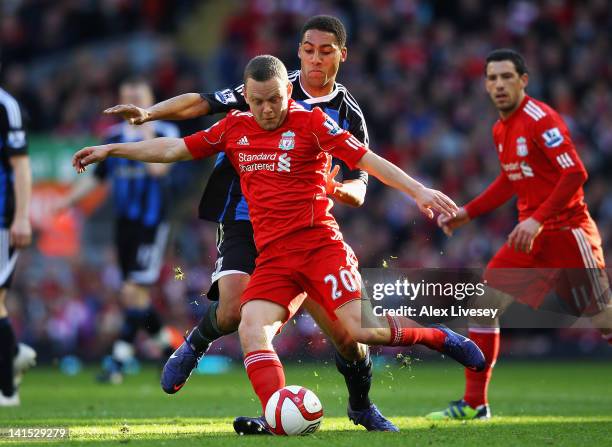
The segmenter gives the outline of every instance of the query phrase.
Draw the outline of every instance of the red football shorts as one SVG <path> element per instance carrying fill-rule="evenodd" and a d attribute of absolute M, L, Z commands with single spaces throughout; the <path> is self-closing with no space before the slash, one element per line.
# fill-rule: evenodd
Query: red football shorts
<path fill-rule="evenodd" d="M 302 240 L 299 244 L 291 245 L 291 238 L 287 238 L 264 249 L 257 258 L 255 270 L 241 298 L 241 305 L 252 300 L 261 299 L 274 302 L 286 308 L 288 312 L 285 322 L 296 313 L 306 296 L 304 292 L 319 305 L 323 307 L 332 320 L 336 320 L 335 310 L 350 301 L 361 299 L 361 279 L 358 269 L 358 261 L 352 249 L 341 240 L 328 241 L 325 245 L 316 245 L 312 248 L 296 248 L 296 245 L 304 245 Z"/>
<path fill-rule="evenodd" d="M 513 296 L 519 301 L 536 308 L 541 305 L 546 295 L 554 291 L 573 309 L 579 314 L 588 313 L 592 314 L 609 304 L 610 287 L 606 271 L 601 238 L 594 222 L 590 219 L 579 227 L 560 230 L 544 230 L 535 239 L 533 248 L 530 253 L 519 252 L 505 243 L 489 263 L 485 272 L 485 279 L 489 286 Z"/>

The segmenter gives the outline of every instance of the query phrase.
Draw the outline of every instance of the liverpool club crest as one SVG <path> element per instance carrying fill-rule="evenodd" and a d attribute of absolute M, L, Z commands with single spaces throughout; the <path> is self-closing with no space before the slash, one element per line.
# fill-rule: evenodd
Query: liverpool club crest
<path fill-rule="evenodd" d="M 517 155 L 521 157 L 524 157 L 528 155 L 528 148 L 526 140 L 524 137 L 520 137 L 516 139 L 517 149 Z"/>
<path fill-rule="evenodd" d="M 282 133 L 281 138 L 279 144 L 279 149 L 286 150 L 290 150 L 294 148 L 295 144 L 295 133 L 291 131 L 287 131 L 287 132 Z"/>

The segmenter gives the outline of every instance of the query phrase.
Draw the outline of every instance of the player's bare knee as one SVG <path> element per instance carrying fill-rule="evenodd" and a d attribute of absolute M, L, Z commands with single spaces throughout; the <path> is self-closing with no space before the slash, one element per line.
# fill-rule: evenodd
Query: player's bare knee
<path fill-rule="evenodd" d="M 275 332 L 274 323 L 271 324 L 247 318 L 241 320 L 238 329 L 241 345 L 244 353 L 251 352 L 257 350 L 272 350 L 272 342 Z"/>
<path fill-rule="evenodd" d="M 122 287 L 120 293 L 122 303 L 125 307 L 132 308 L 147 308 L 150 304 L 150 297 L 148 287 L 129 282 L 125 282 Z"/>
<path fill-rule="evenodd" d="M 348 332 L 344 332 L 341 337 L 334 337 L 334 343 L 336 348 L 343 358 L 347 360 L 355 360 L 359 359 L 359 344 L 350 336 Z"/>
<path fill-rule="evenodd" d="M 344 325 L 326 323 L 328 324 L 321 324 L 316 318 L 315 320 L 331 339 L 336 349 L 344 359 L 353 361 L 365 358 L 365 348 L 361 349 L 359 344 L 355 340 L 348 331 Z"/>
<path fill-rule="evenodd" d="M 267 322 L 265 317 L 266 316 L 262 314 L 260 309 L 253 302 L 249 302 L 243 307 L 242 318 L 239 325 L 239 332 L 242 334 L 249 334 L 263 332 L 264 330 L 264 326 Z"/>
<path fill-rule="evenodd" d="M 374 335 L 373 330 L 369 328 L 362 328 L 360 324 L 356 324 L 352 321 L 348 324 L 346 324 L 346 328 L 348 333 L 352 340 L 354 340 L 356 345 L 360 343 L 368 345 L 368 344 L 372 344 L 375 338 Z"/>
<path fill-rule="evenodd" d="M 247 319 L 243 319 L 239 324 L 238 331 L 241 339 L 244 338 L 251 336 L 253 333 L 261 331 L 263 329 L 256 330 L 257 326 L 253 324 Z"/>
<path fill-rule="evenodd" d="M 241 320 L 238 327 L 238 331 L 241 344 L 245 353 L 251 351 L 256 350 L 260 347 L 252 346 L 256 344 L 259 345 L 259 341 L 262 337 L 263 332 L 263 328 L 247 317 Z"/>
<path fill-rule="evenodd" d="M 356 361 L 364 359 L 366 355 L 367 349 L 366 345 L 359 343 L 351 338 L 346 338 L 340 344 L 336 344 L 336 348 L 342 357 L 346 360 L 352 361 Z"/>
<path fill-rule="evenodd" d="M 232 332 L 237 330 L 241 321 L 240 312 L 240 304 L 238 299 L 236 302 L 227 303 L 220 300 L 216 314 L 217 324 L 220 329 L 225 332 Z"/>
<path fill-rule="evenodd" d="M 371 345 L 377 344 L 377 338 L 372 330 L 365 329 L 361 329 L 363 330 L 357 331 L 355 338 L 359 343 Z"/>
<path fill-rule="evenodd" d="M 237 274 L 232 274 L 220 278 L 218 283 L 219 289 L 219 305 L 217 309 L 217 323 L 220 329 L 226 332 L 231 332 L 236 330 L 241 320 L 241 309 L 240 298 L 248 283 L 249 275 Z"/>

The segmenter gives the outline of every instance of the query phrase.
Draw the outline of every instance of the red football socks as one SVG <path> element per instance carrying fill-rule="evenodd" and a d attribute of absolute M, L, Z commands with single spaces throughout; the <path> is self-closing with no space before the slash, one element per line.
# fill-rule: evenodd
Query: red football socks
<path fill-rule="evenodd" d="M 421 344 L 429 348 L 437 351 L 441 351 L 446 338 L 446 334 L 440 330 L 435 328 L 409 327 L 401 327 L 401 319 L 397 317 L 391 317 L 387 316 L 391 333 L 390 346 L 410 346 L 416 344 Z"/>
<path fill-rule="evenodd" d="M 480 348 L 485 356 L 486 364 L 485 370 L 478 372 L 473 371 L 466 368 L 465 371 L 466 383 L 464 399 L 472 408 L 488 403 L 487 394 L 488 386 L 491 379 L 493 366 L 494 366 L 499 353 L 500 335 L 499 328 L 473 328 L 469 330 L 469 338 L 475 342 Z"/>
<path fill-rule="evenodd" d="M 262 405 L 264 412 L 266 404 L 272 394 L 276 391 L 285 386 L 285 377 L 283 367 L 277 355 L 274 351 L 266 350 L 253 351 L 245 355 L 244 360 L 244 364 L 249 378 L 255 392 L 258 396 Z"/>

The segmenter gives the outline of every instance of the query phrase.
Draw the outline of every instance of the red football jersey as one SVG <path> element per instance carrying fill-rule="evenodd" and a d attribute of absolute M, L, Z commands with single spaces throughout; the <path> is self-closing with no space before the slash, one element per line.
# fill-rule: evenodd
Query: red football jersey
<path fill-rule="evenodd" d="M 183 138 L 194 159 L 203 158 L 222 151 L 228 156 L 240 178 L 241 187 L 249 208 L 249 212 L 255 235 L 255 242 L 259 251 L 272 242 L 285 236 L 306 228 L 321 228 L 321 241 L 342 239 L 336 221 L 330 213 L 332 201 L 328 199 L 325 188 L 327 159 L 331 156 L 341 159 L 352 169 L 368 150 L 359 140 L 338 126 L 333 120 L 318 108 L 308 111 L 290 99 L 286 120 L 275 131 L 266 131 L 259 126 L 250 112 L 231 111 L 227 116 L 208 129 Z"/>
<path fill-rule="evenodd" d="M 507 119 L 497 121 L 493 128 L 493 136 L 501 166 L 502 173 L 509 180 L 516 195 L 520 221 L 530 217 L 551 194 L 563 172 L 586 172 L 573 143 L 566 125 L 557 112 L 546 104 L 526 96 L 519 108 Z M 576 225 L 589 218 L 582 186 L 573 195 L 564 209 L 556 215 L 548 217 L 543 223 L 545 228 L 557 228 Z"/>

